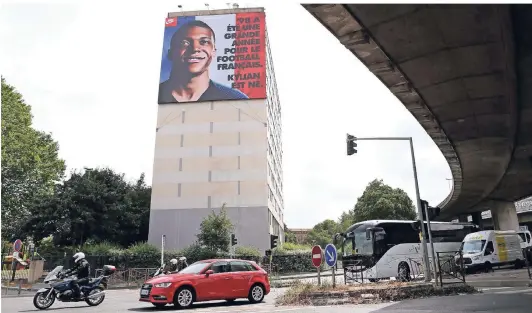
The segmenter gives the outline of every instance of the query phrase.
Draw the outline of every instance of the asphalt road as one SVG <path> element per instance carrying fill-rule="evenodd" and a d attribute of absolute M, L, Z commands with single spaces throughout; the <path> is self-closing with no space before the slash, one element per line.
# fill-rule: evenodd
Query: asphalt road
<path fill-rule="evenodd" d="M 275 307 L 275 298 L 286 289 L 273 289 L 263 303 L 251 305 L 245 300 L 240 300 L 232 305 L 222 302 L 213 302 L 196 304 L 193 309 L 178 311 L 183 312 L 206 313 L 211 312 L 224 313 L 279 312 L 302 313 L 306 312 L 327 313 L 345 313 L 349 312 L 366 313 L 446 313 L 450 312 L 457 313 L 481 312 L 486 313 L 530 313 L 530 307 L 532 303 L 532 288 L 521 287 L 517 288 L 500 287 L 498 288 L 482 288 L 483 294 L 446 297 L 439 297 L 375 305 L 352 305 L 316 307 L 303 306 L 299 307 Z M 105 300 L 99 307 L 90 307 L 84 303 L 66 303 L 56 302 L 48 311 L 61 313 L 65 312 L 84 313 L 88 312 L 97 313 L 167 312 L 176 311 L 171 305 L 160 311 L 149 304 L 138 302 L 138 290 L 109 290 Z M 31 297 L 3 297 L 1 307 L 3 312 L 41 312 L 33 306 Z"/>
<path fill-rule="evenodd" d="M 501 288 L 492 288 L 480 289 L 484 292 L 481 294 L 446 297 L 437 297 L 399 302 L 373 312 L 377 313 L 447 313 L 451 312 L 456 313 L 470 313 L 474 312 L 491 313 L 530 313 L 532 302 L 532 288 L 525 287 L 513 288 L 499 287 Z"/>
<path fill-rule="evenodd" d="M 306 306 L 296 307 L 275 307 L 275 298 L 282 293 L 286 289 L 273 289 L 271 293 L 266 297 L 263 303 L 250 305 L 247 300 L 237 300 L 234 304 L 229 305 L 225 302 L 217 302 L 201 303 L 194 305 L 193 309 L 187 310 L 181 310 L 178 312 L 197 313 L 206 313 L 210 312 L 225 313 L 253 313 L 279 312 L 302 313 L 306 312 L 327 313 L 341 313 L 353 312 L 354 306 L 344 306 L 310 307 Z M 138 290 L 109 290 L 103 303 L 97 307 L 89 307 L 85 302 L 73 303 L 68 303 L 56 302 L 46 311 L 61 313 L 84 313 L 89 312 L 93 313 L 154 312 L 174 312 L 175 310 L 172 306 L 168 306 L 162 310 L 158 310 L 150 304 L 142 303 L 138 301 Z M 1 305 L 2 312 L 41 312 L 34 307 L 32 301 L 32 297 L 3 297 Z M 369 313 L 391 304 L 381 304 L 379 305 L 372 305 L 356 306 L 357 313 Z"/>

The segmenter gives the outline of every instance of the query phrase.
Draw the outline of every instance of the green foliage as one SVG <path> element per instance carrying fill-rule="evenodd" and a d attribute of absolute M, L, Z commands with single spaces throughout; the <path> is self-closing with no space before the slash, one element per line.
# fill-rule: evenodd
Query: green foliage
<path fill-rule="evenodd" d="M 237 246 L 235 249 L 235 253 L 237 256 L 256 257 L 261 257 L 261 254 L 259 250 L 253 247 L 249 247 Z"/>
<path fill-rule="evenodd" d="M 297 238 L 295 234 L 289 231 L 287 232 L 285 232 L 285 243 L 297 243 Z"/>
<path fill-rule="evenodd" d="M 310 252 L 311 248 L 311 246 L 309 245 L 293 243 L 284 243 L 283 245 L 279 246 L 272 250 L 277 254 L 292 254 L 296 252 Z"/>
<path fill-rule="evenodd" d="M 2 185 L 1 200 L 2 204 L 1 217 L 2 221 L 1 230 L 2 238 L 11 240 L 20 235 L 20 230 L 31 214 L 29 210 L 34 200 L 53 193 L 54 183 L 62 179 L 65 168 L 65 162 L 58 157 L 59 144 L 52 139 L 50 134 L 36 130 L 32 126 L 32 120 L 31 107 L 25 103 L 21 94 L 19 93 L 2 78 L 1 82 L 2 94 L 1 100 L 2 146 L 2 163 L 1 167 Z"/>
<path fill-rule="evenodd" d="M 380 219 L 411 220 L 416 219 L 416 215 L 415 208 L 412 201 L 404 190 L 397 188 L 394 189 L 387 185 L 381 180 L 376 179 L 368 184 L 362 196 L 358 198 L 354 209 L 343 213 L 339 220 L 340 228 L 343 232 L 351 225 L 355 223 L 367 220 Z"/>
<path fill-rule="evenodd" d="M 127 249 L 123 253 L 127 259 L 127 263 L 128 267 L 133 268 L 152 267 L 156 267 L 160 266 L 160 259 L 161 251 L 156 247 L 147 243 L 136 243 L 132 245 Z"/>
<path fill-rule="evenodd" d="M 201 223 L 200 228 L 200 232 L 197 236 L 199 244 L 212 251 L 219 252 L 229 252 L 230 236 L 233 229 L 233 226 L 229 218 L 225 209 L 225 203 L 218 214 L 213 210 Z"/>
<path fill-rule="evenodd" d="M 81 252 L 82 251 L 88 255 L 119 255 L 121 251 L 121 247 L 115 244 L 107 242 L 104 241 L 104 242 L 91 245 L 85 245 L 81 248 Z"/>
<path fill-rule="evenodd" d="M 323 249 L 328 243 L 333 243 L 333 239 L 334 235 L 340 231 L 338 223 L 333 220 L 328 219 L 324 221 L 315 225 L 308 235 L 306 242 L 313 245 L 320 245 Z"/>
<path fill-rule="evenodd" d="M 108 168 L 100 169 L 92 169 L 86 168 L 84 172 L 73 172 L 70 178 L 62 183 L 55 186 L 55 193 L 40 198 L 29 211 L 31 212 L 31 217 L 23 228 L 24 233 L 38 241 L 47 236 L 53 235 L 54 244 L 62 246 L 80 246 L 87 242 L 98 243 L 107 241 L 126 247 L 133 243 L 146 240 L 148 235 L 151 188 L 145 184 L 143 174 L 135 184 L 125 181 L 123 174 L 119 174 Z"/>

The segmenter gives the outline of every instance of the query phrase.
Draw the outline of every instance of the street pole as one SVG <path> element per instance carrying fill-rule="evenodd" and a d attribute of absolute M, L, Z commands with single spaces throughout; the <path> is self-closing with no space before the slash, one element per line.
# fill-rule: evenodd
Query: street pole
<path fill-rule="evenodd" d="M 422 208 L 420 195 L 418 181 L 416 164 L 415 159 L 414 149 L 412 137 L 409 138 L 413 170 L 415 184 L 417 203 L 418 213 L 418 217 L 421 221 L 422 237 L 422 249 L 425 268 L 425 282 L 430 282 L 431 278 L 429 259 L 428 255 L 426 237 L 425 227 L 424 226 Z"/>
<path fill-rule="evenodd" d="M 357 136 L 356 141 L 362 140 L 367 141 L 409 141 L 410 145 L 412 164 L 414 177 L 416 196 L 417 208 L 418 214 L 418 218 L 421 222 L 422 239 L 422 243 L 421 247 L 422 249 L 425 272 L 425 282 L 431 282 L 431 272 L 429 259 L 427 247 L 426 233 L 423 220 L 423 210 L 420 197 L 418 180 L 416 164 L 412 137 L 374 137 L 358 138 Z"/>
<path fill-rule="evenodd" d="M 426 219 L 427 219 L 427 227 L 429 236 L 429 240 L 431 248 L 433 263 L 433 271 L 434 275 L 435 285 L 437 285 L 438 276 L 437 273 L 437 263 L 432 237 L 431 232 L 431 227 L 429 214 L 428 209 L 428 205 L 424 207 Z"/>

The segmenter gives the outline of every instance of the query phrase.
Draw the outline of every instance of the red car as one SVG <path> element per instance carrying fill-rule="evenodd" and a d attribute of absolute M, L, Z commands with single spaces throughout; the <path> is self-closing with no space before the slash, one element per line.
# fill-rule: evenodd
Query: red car
<path fill-rule="evenodd" d="M 267 272 L 254 262 L 245 260 L 229 259 L 202 260 L 192 264 L 178 273 L 153 278 L 146 281 L 141 288 L 139 301 L 151 303 L 160 308 L 172 303 L 179 308 L 190 308 L 194 302 L 217 300 L 225 300 L 231 302 L 238 298 L 248 298 L 251 303 L 261 302 L 270 291 L 270 285 Z"/>

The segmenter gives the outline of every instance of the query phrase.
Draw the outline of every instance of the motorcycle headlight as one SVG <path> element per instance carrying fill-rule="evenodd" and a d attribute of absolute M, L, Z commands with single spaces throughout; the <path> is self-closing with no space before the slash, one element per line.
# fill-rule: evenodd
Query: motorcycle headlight
<path fill-rule="evenodd" d="M 170 282 L 167 282 L 163 283 L 155 284 L 155 287 L 160 288 L 165 288 L 169 287 L 172 283 Z"/>

